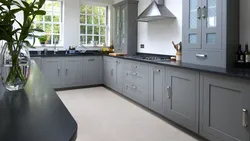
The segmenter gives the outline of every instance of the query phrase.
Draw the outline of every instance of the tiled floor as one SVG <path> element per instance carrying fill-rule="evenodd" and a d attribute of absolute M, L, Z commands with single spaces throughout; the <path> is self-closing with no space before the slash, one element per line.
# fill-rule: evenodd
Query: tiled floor
<path fill-rule="evenodd" d="M 127 100 L 115 94 L 111 91 L 103 87 L 98 87 L 94 88 L 80 89 L 75 90 L 63 91 L 57 92 L 64 103 L 78 123 L 78 137 L 77 141 L 199 141 L 191 136 L 174 127 L 163 120 L 155 116 L 139 107 Z"/>

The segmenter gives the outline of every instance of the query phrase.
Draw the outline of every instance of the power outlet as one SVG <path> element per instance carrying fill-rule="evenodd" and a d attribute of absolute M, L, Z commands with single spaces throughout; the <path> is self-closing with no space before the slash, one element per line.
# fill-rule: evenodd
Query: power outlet
<path fill-rule="evenodd" d="M 144 44 L 140 44 L 140 48 L 145 48 L 145 45 Z"/>

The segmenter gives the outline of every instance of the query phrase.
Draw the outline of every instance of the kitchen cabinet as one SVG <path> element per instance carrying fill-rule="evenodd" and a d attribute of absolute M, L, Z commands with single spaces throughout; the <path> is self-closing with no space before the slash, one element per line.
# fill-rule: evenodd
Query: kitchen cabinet
<path fill-rule="evenodd" d="M 173 68 L 167 67 L 166 70 L 166 74 L 165 79 L 166 77 L 166 83 L 164 87 L 165 89 L 165 94 L 163 98 L 164 112 L 164 116 L 181 125 L 194 132 L 198 133 L 199 117 L 199 72 L 181 69 L 177 68 Z"/>
<path fill-rule="evenodd" d="M 123 64 L 123 60 L 119 59 L 117 59 L 115 60 L 116 66 L 116 72 L 115 70 L 116 74 L 116 91 L 122 94 L 123 93 L 123 89 L 124 75 Z"/>
<path fill-rule="evenodd" d="M 49 58 L 43 58 L 42 61 L 42 71 L 46 80 L 49 84 L 51 88 L 61 88 L 63 83 L 62 84 L 63 76 L 62 78 L 63 73 L 62 70 L 63 72 L 63 67 L 64 67 L 62 62 L 63 58 L 59 57 L 53 57 Z"/>
<path fill-rule="evenodd" d="M 124 77 L 124 81 L 123 94 L 127 97 L 146 107 L 149 107 L 149 87 L 148 89 L 149 83 L 149 78 L 148 74 L 149 66 L 147 63 L 143 63 L 134 61 L 124 61 L 124 72 L 125 76 Z"/>
<path fill-rule="evenodd" d="M 103 65 L 103 71 L 104 85 L 105 85 L 114 90 L 116 90 L 116 62 L 115 64 L 114 58 L 104 56 Z"/>
<path fill-rule="evenodd" d="M 236 52 L 236 48 L 239 42 L 239 1 L 233 0 L 183 0 L 183 5 L 187 5 L 183 7 L 183 62 L 192 63 L 196 64 L 203 65 L 213 66 L 226 68 L 232 66 L 234 62 L 234 53 Z"/>
<path fill-rule="evenodd" d="M 102 57 L 100 56 L 87 56 L 82 58 L 82 62 L 83 78 L 82 76 L 83 85 L 86 86 L 102 84 L 102 65 L 103 65 L 102 61 Z"/>
<path fill-rule="evenodd" d="M 82 86 L 82 73 L 83 75 L 82 68 L 82 57 L 66 57 L 68 58 L 63 58 L 63 60 L 61 60 L 64 65 L 63 65 L 64 67 L 62 69 L 62 73 L 65 73 L 61 75 L 64 77 L 63 78 L 63 82 L 62 83 L 63 87 L 69 87 Z"/>
<path fill-rule="evenodd" d="M 33 57 L 30 59 L 35 61 L 37 65 L 40 70 L 42 69 L 42 58 L 40 57 Z"/>
<path fill-rule="evenodd" d="M 158 113 L 163 115 L 163 101 L 164 89 L 164 85 L 165 67 L 164 66 L 156 65 L 150 65 L 149 68 L 149 108 Z"/>
<path fill-rule="evenodd" d="M 114 41 L 115 52 L 128 54 L 129 55 L 135 55 L 137 51 L 137 32 L 135 32 L 133 31 L 137 31 L 138 25 L 137 21 L 138 11 L 138 1 L 125 0 L 114 5 L 115 11 L 115 34 Z"/>
<path fill-rule="evenodd" d="M 211 74 L 202 73 L 200 78 L 201 94 L 200 103 L 201 101 L 200 108 L 200 134 L 206 138 L 210 140 L 217 141 L 250 141 L 249 127 L 247 121 L 249 121 L 249 115 L 250 105 L 249 101 L 250 97 L 249 92 L 250 92 L 249 81 L 244 80 L 231 77 L 222 76 Z"/>

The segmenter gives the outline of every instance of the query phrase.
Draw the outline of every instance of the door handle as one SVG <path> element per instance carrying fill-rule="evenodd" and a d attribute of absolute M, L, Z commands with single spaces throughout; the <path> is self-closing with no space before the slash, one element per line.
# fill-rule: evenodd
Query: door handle
<path fill-rule="evenodd" d="M 111 76 L 113 76 L 113 68 L 111 71 Z"/>
<path fill-rule="evenodd" d="M 58 76 L 60 76 L 60 68 L 58 68 Z"/>
<path fill-rule="evenodd" d="M 207 10 L 206 6 L 203 6 L 202 11 L 202 18 L 205 19 L 206 19 L 207 15 Z"/>
<path fill-rule="evenodd" d="M 66 68 L 66 77 L 68 74 L 68 68 Z"/>
<path fill-rule="evenodd" d="M 199 58 L 207 58 L 207 55 L 203 54 L 196 54 L 196 57 Z"/>
<path fill-rule="evenodd" d="M 248 122 L 247 117 L 248 119 L 248 113 L 247 109 L 243 109 L 242 114 L 242 123 L 243 127 L 247 127 L 248 126 Z"/>
<path fill-rule="evenodd" d="M 167 86 L 168 99 L 171 99 L 171 87 L 169 86 Z"/>
<path fill-rule="evenodd" d="M 197 18 L 200 19 L 201 19 L 201 7 L 197 7 Z"/>

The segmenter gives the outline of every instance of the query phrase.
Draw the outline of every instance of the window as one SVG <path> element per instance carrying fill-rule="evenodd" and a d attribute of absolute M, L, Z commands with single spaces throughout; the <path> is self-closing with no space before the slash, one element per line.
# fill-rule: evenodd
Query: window
<path fill-rule="evenodd" d="M 36 18 L 34 20 L 33 27 L 31 28 L 41 29 L 45 32 L 43 33 L 37 33 L 41 35 L 41 36 L 44 35 L 47 39 L 45 43 L 48 46 L 56 44 L 62 45 L 62 4 L 63 4 L 62 1 L 53 1 L 47 0 L 44 5 L 42 9 L 46 11 L 46 15 L 42 16 L 36 16 Z M 40 43 L 38 39 L 36 39 L 35 46 L 40 46 Z M 28 2 L 32 2 L 34 0 L 28 0 Z"/>
<path fill-rule="evenodd" d="M 103 6 L 102 6 L 83 5 L 80 8 L 80 44 L 88 45 L 92 45 L 91 41 L 96 41 L 97 46 L 98 45 L 102 45 L 102 44 L 107 42 L 107 7 Z"/>

